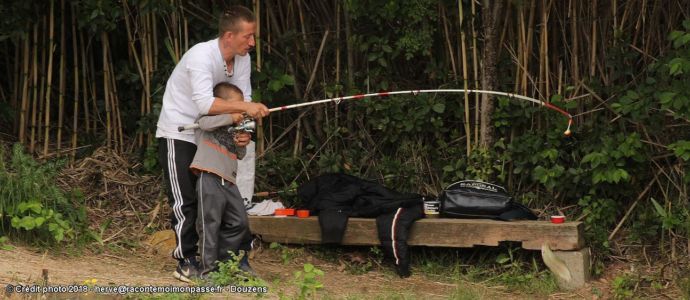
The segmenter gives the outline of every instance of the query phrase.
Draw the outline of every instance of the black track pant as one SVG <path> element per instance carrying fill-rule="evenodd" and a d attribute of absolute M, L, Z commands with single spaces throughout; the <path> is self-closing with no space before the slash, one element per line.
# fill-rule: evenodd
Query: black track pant
<path fill-rule="evenodd" d="M 190 171 L 189 167 L 194 157 L 197 147 L 192 143 L 174 139 L 158 138 L 158 147 L 159 162 L 163 166 L 165 187 L 170 206 L 172 207 L 171 220 L 171 225 L 176 237 L 176 246 L 172 254 L 173 258 L 180 260 L 186 258 L 195 257 L 197 254 L 197 243 L 199 239 L 195 226 L 197 214 L 197 201 L 195 187 L 197 177 Z"/>
<path fill-rule="evenodd" d="M 201 235 L 201 275 L 206 275 L 216 269 L 217 261 L 226 261 L 231 258 L 229 251 L 237 254 L 238 250 L 250 250 L 244 247 L 250 246 L 251 236 L 249 229 L 248 219 L 243 200 L 236 185 L 221 178 L 214 174 L 202 172 L 197 183 L 197 189 L 199 205 L 198 230 Z"/>

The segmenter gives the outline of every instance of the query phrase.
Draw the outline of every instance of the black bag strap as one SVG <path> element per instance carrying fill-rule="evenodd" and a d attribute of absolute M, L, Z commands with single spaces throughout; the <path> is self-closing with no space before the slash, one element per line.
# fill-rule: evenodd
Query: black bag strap
<path fill-rule="evenodd" d="M 537 216 L 527 207 L 519 203 L 515 202 L 511 202 L 511 209 L 500 214 L 497 219 L 505 221 L 518 220 L 537 220 Z"/>

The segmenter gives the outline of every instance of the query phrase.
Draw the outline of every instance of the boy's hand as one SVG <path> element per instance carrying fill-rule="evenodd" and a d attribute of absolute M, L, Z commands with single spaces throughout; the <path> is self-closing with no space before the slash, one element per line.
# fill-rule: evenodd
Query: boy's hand
<path fill-rule="evenodd" d="M 233 120 L 233 124 L 237 124 L 243 120 L 244 118 L 243 114 L 239 113 L 232 113 L 231 116 Z"/>
<path fill-rule="evenodd" d="M 235 132 L 234 137 L 234 142 L 236 146 L 240 147 L 244 147 L 250 143 L 251 139 L 251 134 L 247 132 Z"/>

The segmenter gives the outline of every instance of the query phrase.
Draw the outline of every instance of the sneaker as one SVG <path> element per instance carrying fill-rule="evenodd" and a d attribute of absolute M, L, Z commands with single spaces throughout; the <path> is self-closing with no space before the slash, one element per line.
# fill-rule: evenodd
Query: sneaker
<path fill-rule="evenodd" d="M 174 278 L 187 283 L 191 283 L 193 279 L 199 278 L 199 273 L 198 269 L 199 265 L 195 257 L 191 257 L 180 261 L 176 269 L 173 274 Z"/>
<path fill-rule="evenodd" d="M 248 260 L 248 256 L 246 255 L 247 254 L 243 255 L 239 263 L 239 269 L 247 273 L 253 277 L 259 278 L 258 277 L 258 275 L 249 264 Z"/>

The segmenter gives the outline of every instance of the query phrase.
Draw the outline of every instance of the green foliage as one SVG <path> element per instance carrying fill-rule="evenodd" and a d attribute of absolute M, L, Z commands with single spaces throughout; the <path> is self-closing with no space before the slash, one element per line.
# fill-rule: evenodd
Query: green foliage
<path fill-rule="evenodd" d="M 262 65 L 261 71 L 256 70 L 256 66 L 252 64 L 252 80 L 254 88 L 252 91 L 252 99 L 257 102 L 276 105 L 294 104 L 293 100 L 289 102 L 276 102 L 276 99 L 293 99 L 294 97 L 290 92 L 295 83 L 295 78 L 287 73 L 288 71 L 285 66 L 275 66 L 269 61 Z"/>
<path fill-rule="evenodd" d="M 629 135 L 619 134 L 612 138 L 606 136 L 602 138 L 602 151 L 593 151 L 583 157 L 582 162 L 592 174 L 592 184 L 606 183 L 617 184 L 620 182 L 626 182 L 630 180 L 630 173 L 625 169 L 637 162 L 645 161 L 641 151 L 642 146 L 639 135 L 636 132 Z"/>
<path fill-rule="evenodd" d="M 308 263 L 303 266 L 303 271 L 296 271 L 294 274 L 294 281 L 299 289 L 299 293 L 294 299 L 300 299 L 315 298 L 318 290 L 322 289 L 324 286 L 317 277 L 323 277 L 325 272 Z"/>
<path fill-rule="evenodd" d="M 619 276 L 615 277 L 611 284 L 612 286 L 612 293 L 614 299 L 629 299 L 633 297 L 634 293 L 635 281 L 631 275 L 626 274 Z"/>
<path fill-rule="evenodd" d="M 595 196 L 588 195 L 579 199 L 578 204 L 581 208 L 584 216 L 585 230 L 587 238 L 594 243 L 591 244 L 598 250 L 606 249 L 609 247 L 608 238 L 608 230 L 614 223 L 619 210 L 617 202 L 608 198 L 598 198 Z"/>
<path fill-rule="evenodd" d="M 676 208 L 670 211 L 663 207 L 653 198 L 650 199 L 654 207 L 656 213 L 660 218 L 661 224 L 663 229 L 668 230 L 686 229 L 686 225 L 684 221 L 689 219 L 687 214 L 688 212 L 687 208 Z"/>
<path fill-rule="evenodd" d="M 683 299 L 690 299 L 690 277 L 686 276 L 684 277 L 679 279 L 678 282 L 679 287 L 683 296 Z"/>
<path fill-rule="evenodd" d="M 281 261 L 285 266 L 297 257 L 302 253 L 301 249 L 292 249 L 288 247 L 282 245 L 276 242 L 272 242 L 268 248 L 273 249 L 280 252 Z"/>
<path fill-rule="evenodd" d="M 10 245 L 8 245 L 8 241 L 9 241 L 8 237 L 4 236 L 0 236 L 0 250 L 10 251 L 14 249 L 14 247 Z"/>
<path fill-rule="evenodd" d="M 434 34 L 436 30 L 435 24 L 437 18 L 435 2 L 430 0 L 412 1 L 382 1 L 360 0 L 347 0 L 344 7 L 349 11 L 353 19 L 359 23 L 366 24 L 370 28 L 379 28 L 381 35 L 378 44 L 387 46 L 381 48 L 384 52 L 389 53 L 394 52 L 389 45 L 394 45 L 397 52 L 392 55 L 394 58 L 399 50 L 408 60 L 417 55 L 431 56 L 428 45 L 433 43 Z M 368 61 L 378 61 L 381 56 L 374 54 Z M 403 22 L 387 22 L 393 20 L 406 20 Z M 382 63 L 383 68 L 388 66 Z M 365 50 L 373 50 L 366 47 Z M 375 51 L 362 51 L 366 52 L 377 52 Z"/>
<path fill-rule="evenodd" d="M 86 214 L 81 194 L 77 191 L 66 193 L 59 188 L 55 183 L 60 162 L 49 162 L 40 164 L 24 152 L 21 145 L 15 143 L 8 165 L 4 159 L 0 163 L 0 198 L 4 199 L 0 204 L 0 226 L 11 235 L 16 234 L 18 238 L 37 244 L 51 244 L 73 238 L 86 227 Z M 0 157 L 5 157 L 4 148 L 0 148 Z"/>
<path fill-rule="evenodd" d="M 259 278 L 252 276 L 239 268 L 239 263 L 243 255 L 248 255 L 243 251 L 238 255 L 230 251 L 230 260 L 218 262 L 218 271 L 212 272 L 209 274 L 209 278 L 214 285 L 218 285 L 225 286 L 230 285 L 251 287 L 262 286 L 267 286 L 266 282 Z"/>
<path fill-rule="evenodd" d="M 11 226 L 16 229 L 22 229 L 26 231 L 36 231 L 39 236 L 49 236 L 56 242 L 61 242 L 65 237 L 66 234 L 68 238 L 73 238 L 73 228 L 65 221 L 60 213 L 56 213 L 53 209 L 43 207 L 43 204 L 36 200 L 28 202 L 20 202 L 11 219 Z"/>
<path fill-rule="evenodd" d="M 107 32 L 115 30 L 118 22 L 122 14 L 122 9 L 117 1 L 113 0 L 79 0 L 75 2 L 77 6 L 79 14 L 77 17 L 80 28 L 86 28 L 93 34 L 103 31 Z"/>
<path fill-rule="evenodd" d="M 39 18 L 38 11 L 48 11 L 49 2 L 45 1 L 34 1 L 12 0 L 10 1 L 3 1 L 3 3 L 0 7 L 0 16 L 2 16 L 0 23 L 0 42 L 9 39 L 13 39 L 17 41 L 21 38 L 27 35 L 30 28 L 31 21 Z"/>
<path fill-rule="evenodd" d="M 160 172 L 162 166 L 159 165 L 158 158 L 158 139 L 154 139 L 152 142 L 147 145 L 144 153 L 143 162 L 144 168 L 147 172 L 151 173 L 155 173 Z"/>

